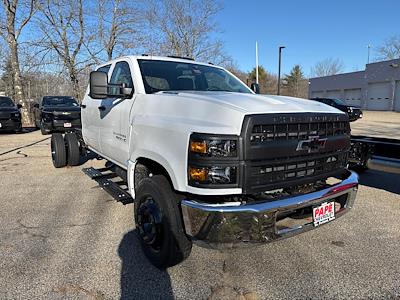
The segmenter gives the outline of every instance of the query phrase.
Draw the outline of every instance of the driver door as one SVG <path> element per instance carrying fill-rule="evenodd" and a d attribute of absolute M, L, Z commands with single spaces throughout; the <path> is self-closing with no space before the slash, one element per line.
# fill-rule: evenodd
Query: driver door
<path fill-rule="evenodd" d="M 100 140 L 102 152 L 105 156 L 113 160 L 120 165 L 126 166 L 128 158 L 129 132 L 129 116 L 135 93 L 134 90 L 131 68 L 128 60 L 123 60 L 115 63 L 109 83 L 117 85 L 124 84 L 127 88 L 132 88 L 132 92 L 131 96 L 126 98 L 110 97 L 102 100 L 99 110 L 100 122 Z M 110 87 L 110 89 L 120 89 L 117 87 Z M 119 94 L 119 91 L 115 90 L 115 94 Z"/>

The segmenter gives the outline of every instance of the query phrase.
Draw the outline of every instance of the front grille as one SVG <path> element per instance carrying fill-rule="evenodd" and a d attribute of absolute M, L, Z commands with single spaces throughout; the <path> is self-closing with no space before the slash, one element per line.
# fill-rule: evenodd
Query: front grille
<path fill-rule="evenodd" d="M 244 193 L 253 193 L 310 183 L 330 177 L 341 173 L 346 166 L 350 147 L 350 128 L 347 114 L 311 113 L 288 113 L 286 114 L 270 114 L 246 116 L 242 130 L 243 143 L 244 175 L 242 180 Z"/>
<path fill-rule="evenodd" d="M 11 119 L 10 118 L 11 115 L 10 112 L 1 112 L 0 110 L 0 119 L 5 120 Z"/>
<path fill-rule="evenodd" d="M 59 112 L 54 114 L 54 119 L 61 120 L 71 120 L 80 119 L 80 112 L 66 112 L 66 114 L 60 113 Z"/>
<path fill-rule="evenodd" d="M 251 186 L 269 185 L 273 184 L 277 188 L 291 181 L 301 179 L 313 178 L 324 174 L 328 174 L 337 170 L 340 170 L 346 166 L 348 152 L 336 153 L 326 153 L 323 155 L 312 155 L 289 158 L 264 162 L 260 165 L 252 165 L 250 173 Z"/>
<path fill-rule="evenodd" d="M 350 134 L 349 122 L 345 121 L 340 118 L 331 117 L 324 115 L 326 116 L 318 116 L 300 119 L 295 117 L 288 118 L 288 123 L 284 124 L 276 124 L 272 119 L 270 124 L 254 124 L 250 137 L 250 143 L 252 145 L 279 140 L 300 140 L 305 139 L 311 136 L 318 136 L 322 138 L 346 134 Z"/>

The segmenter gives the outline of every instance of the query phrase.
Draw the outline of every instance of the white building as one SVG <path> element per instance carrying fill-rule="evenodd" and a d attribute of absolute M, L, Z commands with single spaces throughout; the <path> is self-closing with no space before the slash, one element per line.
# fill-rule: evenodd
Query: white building
<path fill-rule="evenodd" d="M 313 78 L 310 79 L 309 94 L 310 98 L 315 97 L 320 97 L 337 98 L 345 100 L 349 104 L 358 106 L 365 110 L 375 110 L 396 111 L 400 112 L 400 59 L 367 64 L 364 71 L 354 72 L 334 75 L 330 76 Z"/>

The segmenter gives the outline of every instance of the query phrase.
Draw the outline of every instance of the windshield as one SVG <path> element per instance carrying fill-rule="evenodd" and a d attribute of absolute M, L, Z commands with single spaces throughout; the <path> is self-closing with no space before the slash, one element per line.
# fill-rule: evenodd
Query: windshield
<path fill-rule="evenodd" d="M 43 106 L 79 106 L 79 105 L 73 97 L 43 97 L 42 107 Z"/>
<path fill-rule="evenodd" d="M 138 60 L 145 88 L 146 93 L 155 93 L 161 91 L 178 91 L 182 90 L 199 91 L 222 91 L 244 93 L 251 93 L 247 86 L 226 71 L 216 67 L 202 65 L 191 63 L 186 63 L 170 61 L 144 60 Z"/>
<path fill-rule="evenodd" d="M 346 105 L 346 104 L 343 100 L 337 99 L 332 99 L 336 104 L 341 105 Z"/>
<path fill-rule="evenodd" d="M 14 107 L 14 103 L 13 102 L 11 99 L 12 98 L 6 97 L 0 97 L 0 107 Z"/>

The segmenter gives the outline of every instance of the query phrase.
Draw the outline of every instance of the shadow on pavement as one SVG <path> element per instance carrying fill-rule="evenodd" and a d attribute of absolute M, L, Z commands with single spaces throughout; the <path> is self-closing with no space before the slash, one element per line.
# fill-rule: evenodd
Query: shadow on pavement
<path fill-rule="evenodd" d="M 142 251 L 141 246 L 136 233 L 136 230 L 132 230 L 124 236 L 119 246 L 118 251 L 119 256 L 122 262 L 121 275 L 120 281 L 121 287 L 121 300 L 132 299 L 174 299 L 171 283 L 169 275 L 165 270 L 161 271 L 149 263 Z"/>
<path fill-rule="evenodd" d="M 373 170 L 368 170 L 363 173 L 359 174 L 359 178 L 360 184 L 371 187 L 379 189 L 385 190 L 392 193 L 400 194 L 400 177 L 398 174 L 394 174 Z"/>

